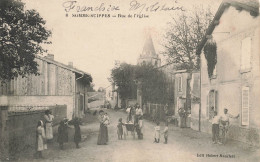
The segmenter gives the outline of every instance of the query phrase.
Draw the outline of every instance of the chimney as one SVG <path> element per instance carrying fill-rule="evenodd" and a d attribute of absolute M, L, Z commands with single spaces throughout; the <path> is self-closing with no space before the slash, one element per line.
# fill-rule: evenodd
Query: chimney
<path fill-rule="evenodd" d="M 54 55 L 53 54 L 49 54 L 45 57 L 50 60 L 54 60 Z"/>
<path fill-rule="evenodd" d="M 73 67 L 73 62 L 68 62 L 68 66 L 71 67 Z"/>

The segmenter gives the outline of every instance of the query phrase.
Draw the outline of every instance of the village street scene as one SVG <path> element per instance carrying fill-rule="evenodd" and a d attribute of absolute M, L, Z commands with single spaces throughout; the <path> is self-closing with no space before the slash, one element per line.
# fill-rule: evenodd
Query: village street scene
<path fill-rule="evenodd" d="M 143 1 L 129 0 L 127 2 L 78 0 L 74 1 L 64 0 L 53 1 L 49 0 L 0 0 L 0 157 L 0 161 L 63 161 L 125 162 L 189 161 L 260 161 L 260 100 L 260 51 L 259 0 L 218 0 L 196 1 L 186 0 L 157 2 L 156 0 Z"/>

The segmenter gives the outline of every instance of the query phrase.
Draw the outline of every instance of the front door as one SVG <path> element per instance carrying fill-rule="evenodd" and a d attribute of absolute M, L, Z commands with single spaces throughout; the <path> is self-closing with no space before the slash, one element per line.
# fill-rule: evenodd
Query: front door
<path fill-rule="evenodd" d="M 208 107 L 207 105 L 208 109 L 208 115 L 209 119 L 213 119 L 212 118 L 214 114 L 214 112 L 215 110 L 218 114 L 218 108 L 217 103 L 218 99 L 218 95 L 216 90 L 211 90 L 208 95 Z"/>
<path fill-rule="evenodd" d="M 78 108 L 80 116 L 84 114 L 85 109 L 84 98 L 84 94 L 80 94 L 79 98 L 79 102 L 78 106 L 80 106 Z"/>

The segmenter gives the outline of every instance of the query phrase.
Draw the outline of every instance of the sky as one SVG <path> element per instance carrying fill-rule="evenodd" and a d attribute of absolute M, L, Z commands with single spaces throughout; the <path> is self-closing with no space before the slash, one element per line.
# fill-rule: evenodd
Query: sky
<path fill-rule="evenodd" d="M 184 12 L 189 12 L 193 7 L 193 5 L 201 5 L 206 8 L 210 6 L 214 14 L 222 0 L 158 0 L 160 6 L 161 5 L 166 4 L 166 6 L 182 7 L 185 11 L 176 10 L 172 11 L 160 11 L 156 12 L 144 11 L 141 14 L 149 15 L 149 18 L 122 18 L 118 17 L 102 18 L 72 17 L 72 14 L 100 14 L 105 13 L 100 11 L 87 11 L 77 12 L 75 8 L 66 13 L 64 3 L 68 4 L 70 0 L 22 0 L 26 5 L 26 9 L 34 9 L 38 11 L 44 20 L 46 20 L 46 28 L 52 31 L 52 36 L 50 37 L 51 45 L 45 45 L 44 47 L 52 54 L 54 54 L 54 59 L 65 64 L 69 62 L 73 62 L 73 66 L 92 75 L 96 90 L 100 87 L 106 87 L 110 84 L 108 80 L 110 76 L 111 70 L 114 66 L 115 60 L 132 64 L 136 64 L 138 58 L 142 51 L 143 46 L 148 32 L 152 37 L 156 52 L 159 53 L 164 49 L 162 48 L 163 36 L 167 29 L 167 22 L 171 22 L 172 16 L 176 16 Z M 107 14 L 116 15 L 120 14 L 123 15 L 135 14 L 140 12 L 139 10 L 129 11 L 131 4 L 139 3 L 148 6 L 158 2 L 155 0 L 74 0 L 76 5 L 83 9 L 84 6 L 92 7 L 100 6 L 103 2 L 105 6 L 118 6 L 120 10 L 107 12 Z M 65 17 L 67 13 L 69 17 Z M 163 59 L 163 56 L 159 56 Z"/>

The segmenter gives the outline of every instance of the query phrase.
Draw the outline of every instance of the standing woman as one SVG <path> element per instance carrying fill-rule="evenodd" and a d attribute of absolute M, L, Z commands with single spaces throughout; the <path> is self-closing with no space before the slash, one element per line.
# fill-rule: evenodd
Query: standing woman
<path fill-rule="evenodd" d="M 79 146 L 79 142 L 81 142 L 81 132 L 80 127 L 81 123 L 79 118 L 75 117 L 77 118 L 74 118 L 71 122 L 70 120 L 69 124 L 74 125 L 75 132 L 74 137 L 74 141 L 76 145 L 76 148 L 81 148 Z"/>
<path fill-rule="evenodd" d="M 107 128 L 104 123 L 104 112 L 105 111 L 101 110 L 99 112 L 99 118 L 100 126 L 98 138 L 97 144 L 100 145 L 107 145 L 107 138 L 108 140 L 107 133 Z"/>
<path fill-rule="evenodd" d="M 43 158 L 42 153 L 43 150 L 47 149 L 47 146 L 45 136 L 44 125 L 42 121 L 40 121 L 42 120 L 38 121 L 36 131 L 36 145 L 37 155 L 36 153 L 37 158 L 40 157 L 38 158 Z"/>
<path fill-rule="evenodd" d="M 68 142 L 68 136 L 67 125 L 65 123 L 66 121 L 64 120 L 62 121 L 61 121 L 59 126 L 58 129 L 58 136 L 57 141 L 59 144 L 60 149 L 62 150 L 64 149 L 63 144 L 66 142 Z"/>
<path fill-rule="evenodd" d="M 46 138 L 48 140 L 52 140 L 53 138 L 53 130 L 52 128 L 54 116 L 52 115 L 50 110 L 46 110 L 45 113 L 44 117 L 45 121 Z"/>

